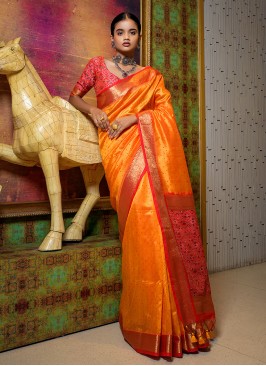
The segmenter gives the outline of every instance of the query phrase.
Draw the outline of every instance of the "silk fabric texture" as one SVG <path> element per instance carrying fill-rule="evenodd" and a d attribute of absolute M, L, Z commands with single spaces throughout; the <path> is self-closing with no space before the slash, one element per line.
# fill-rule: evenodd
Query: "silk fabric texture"
<path fill-rule="evenodd" d="M 126 130 L 116 139 L 110 139 L 106 132 L 99 130 L 99 140 L 104 169 L 110 192 L 111 203 L 118 215 L 120 237 L 122 244 L 122 291 L 119 320 L 124 338 L 135 350 L 141 353 L 157 357 L 182 357 L 183 352 L 196 352 L 200 349 L 209 347 L 209 331 L 213 330 L 215 317 L 206 265 L 194 203 L 191 185 L 181 139 L 177 127 L 171 103 L 170 93 L 165 88 L 162 75 L 150 66 L 134 74 L 118 81 L 97 95 L 97 106 L 106 112 L 111 123 L 118 117 L 134 114 L 138 116 L 138 123 Z"/>

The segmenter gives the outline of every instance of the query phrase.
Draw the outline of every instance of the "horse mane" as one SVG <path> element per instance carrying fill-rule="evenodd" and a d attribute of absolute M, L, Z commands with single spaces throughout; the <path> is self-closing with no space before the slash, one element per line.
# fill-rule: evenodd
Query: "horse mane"
<path fill-rule="evenodd" d="M 52 97 L 38 73 L 25 53 L 25 59 L 26 63 L 35 79 L 36 79 L 38 83 L 42 88 L 46 95 L 48 99 L 52 99 Z"/>

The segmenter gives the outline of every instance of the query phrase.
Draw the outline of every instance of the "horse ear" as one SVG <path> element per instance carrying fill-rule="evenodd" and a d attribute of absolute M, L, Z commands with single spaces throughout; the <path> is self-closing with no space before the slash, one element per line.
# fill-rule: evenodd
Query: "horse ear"
<path fill-rule="evenodd" d="M 19 44 L 21 39 L 21 37 L 16 38 L 13 42 L 15 44 Z"/>

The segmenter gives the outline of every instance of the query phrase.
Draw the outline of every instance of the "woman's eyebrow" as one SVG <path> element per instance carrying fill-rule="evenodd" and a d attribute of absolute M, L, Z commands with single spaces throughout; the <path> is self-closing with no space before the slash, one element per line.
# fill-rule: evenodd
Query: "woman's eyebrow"
<path fill-rule="evenodd" d="M 128 30 L 130 31 L 135 30 L 136 32 L 137 28 L 132 28 Z M 115 32 L 120 31 L 124 31 L 124 29 L 119 29 L 121 28 L 115 30 L 117 31 Z"/>

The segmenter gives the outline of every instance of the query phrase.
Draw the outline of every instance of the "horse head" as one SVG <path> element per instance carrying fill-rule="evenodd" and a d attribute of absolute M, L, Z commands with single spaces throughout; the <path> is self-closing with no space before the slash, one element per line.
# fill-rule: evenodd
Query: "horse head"
<path fill-rule="evenodd" d="M 16 38 L 15 40 L 10 41 L 6 44 L 3 42 L 0 43 L 0 74 L 7 75 L 9 75 L 17 72 L 21 70 L 25 67 L 25 55 L 22 49 L 19 44 L 20 40 L 20 38 Z"/>

